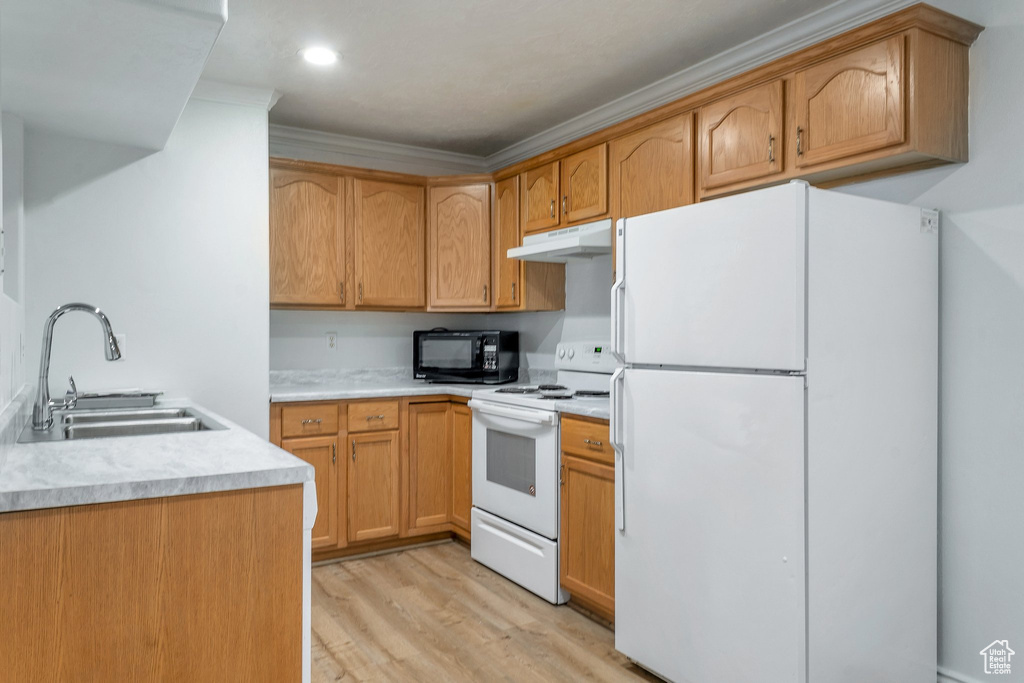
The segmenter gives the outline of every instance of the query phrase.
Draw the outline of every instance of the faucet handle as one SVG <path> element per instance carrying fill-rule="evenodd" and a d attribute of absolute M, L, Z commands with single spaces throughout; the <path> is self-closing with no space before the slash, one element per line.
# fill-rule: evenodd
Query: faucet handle
<path fill-rule="evenodd" d="M 73 376 L 69 376 L 70 389 L 66 392 L 64 400 L 64 409 L 72 409 L 77 405 L 78 395 L 76 384 Z"/>

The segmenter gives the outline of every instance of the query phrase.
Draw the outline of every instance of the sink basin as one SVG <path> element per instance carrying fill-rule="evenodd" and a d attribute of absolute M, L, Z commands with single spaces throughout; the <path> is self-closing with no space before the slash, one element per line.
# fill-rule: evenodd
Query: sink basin
<path fill-rule="evenodd" d="M 73 425 L 98 422 L 128 422 L 144 420 L 146 421 L 182 418 L 189 415 L 188 410 L 184 408 L 153 408 L 151 409 L 121 410 L 91 410 L 79 412 L 75 410 L 64 413 L 62 420 L 63 425 Z"/>
<path fill-rule="evenodd" d="M 140 409 L 120 410 L 89 410 L 73 409 L 54 412 L 54 426 L 46 431 L 34 431 L 30 424 L 26 426 L 19 439 L 20 443 L 161 434 L 221 430 L 226 428 L 192 407 L 156 407 Z"/>
<path fill-rule="evenodd" d="M 182 417 L 170 419 L 138 419 L 120 422 L 81 422 L 63 427 L 64 439 L 74 439 L 157 434 L 198 431 L 209 428 L 197 417 Z"/>

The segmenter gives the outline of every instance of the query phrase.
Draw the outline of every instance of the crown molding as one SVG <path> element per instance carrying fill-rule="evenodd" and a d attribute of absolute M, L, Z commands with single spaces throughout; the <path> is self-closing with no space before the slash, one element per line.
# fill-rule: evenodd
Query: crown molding
<path fill-rule="evenodd" d="M 840 0 L 827 6 L 696 64 L 534 135 L 487 156 L 479 156 L 279 125 L 270 125 L 270 149 L 272 155 L 314 161 L 425 175 L 433 175 L 494 172 L 693 93 L 781 57 L 915 4 L 918 0 Z"/>
<path fill-rule="evenodd" d="M 271 125 L 269 131 L 270 152 L 272 156 L 277 156 L 421 175 L 433 175 L 479 173 L 487 171 L 484 157 L 422 147 L 279 125 Z"/>
<path fill-rule="evenodd" d="M 918 0 L 841 0 L 671 75 L 525 139 L 486 157 L 486 170 L 493 172 L 688 95 L 786 55 L 915 4 Z"/>
<path fill-rule="evenodd" d="M 245 106 L 255 106 L 270 110 L 282 95 L 278 91 L 268 88 L 250 87 L 206 79 L 200 79 L 191 93 L 190 99 L 194 99 Z"/>

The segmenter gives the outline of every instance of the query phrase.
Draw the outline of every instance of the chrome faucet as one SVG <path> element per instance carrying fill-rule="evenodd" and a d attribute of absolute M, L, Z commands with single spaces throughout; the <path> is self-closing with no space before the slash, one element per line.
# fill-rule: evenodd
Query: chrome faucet
<path fill-rule="evenodd" d="M 81 311 L 90 313 L 97 318 L 102 326 L 105 339 L 104 349 L 106 360 L 115 361 L 122 356 L 108 318 L 99 308 L 81 303 L 70 303 L 58 307 L 50 314 L 44 326 L 37 395 L 33 411 L 33 429 L 37 431 L 47 431 L 53 424 L 53 408 L 59 406 L 71 409 L 77 402 L 77 391 L 73 377 L 69 377 L 70 388 L 62 402 L 50 401 L 48 377 L 54 324 L 59 318 L 69 311 Z"/>

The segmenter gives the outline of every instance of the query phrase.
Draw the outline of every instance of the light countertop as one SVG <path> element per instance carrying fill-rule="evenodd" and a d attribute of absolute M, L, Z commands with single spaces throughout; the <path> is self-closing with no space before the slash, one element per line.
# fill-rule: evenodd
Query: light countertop
<path fill-rule="evenodd" d="M 464 384 L 436 384 L 413 379 L 410 368 L 377 368 L 361 370 L 276 371 L 270 373 L 270 401 L 274 403 L 363 399 L 411 396 L 440 395 L 451 395 L 469 398 L 482 385 Z M 605 419 L 609 419 L 610 407 L 608 400 L 587 399 L 583 400 L 552 401 L 552 408 L 559 412 Z M 554 372 L 545 370 L 530 370 L 529 381 L 505 385 L 532 384 L 554 381 Z"/>
<path fill-rule="evenodd" d="M 229 421 L 187 401 L 160 401 L 158 405 L 195 407 L 228 429 L 170 434 L 88 439 L 22 444 L 14 443 L 16 428 L 8 429 L 0 464 L 0 512 L 58 507 L 303 483 L 313 480 L 313 467 Z"/>

